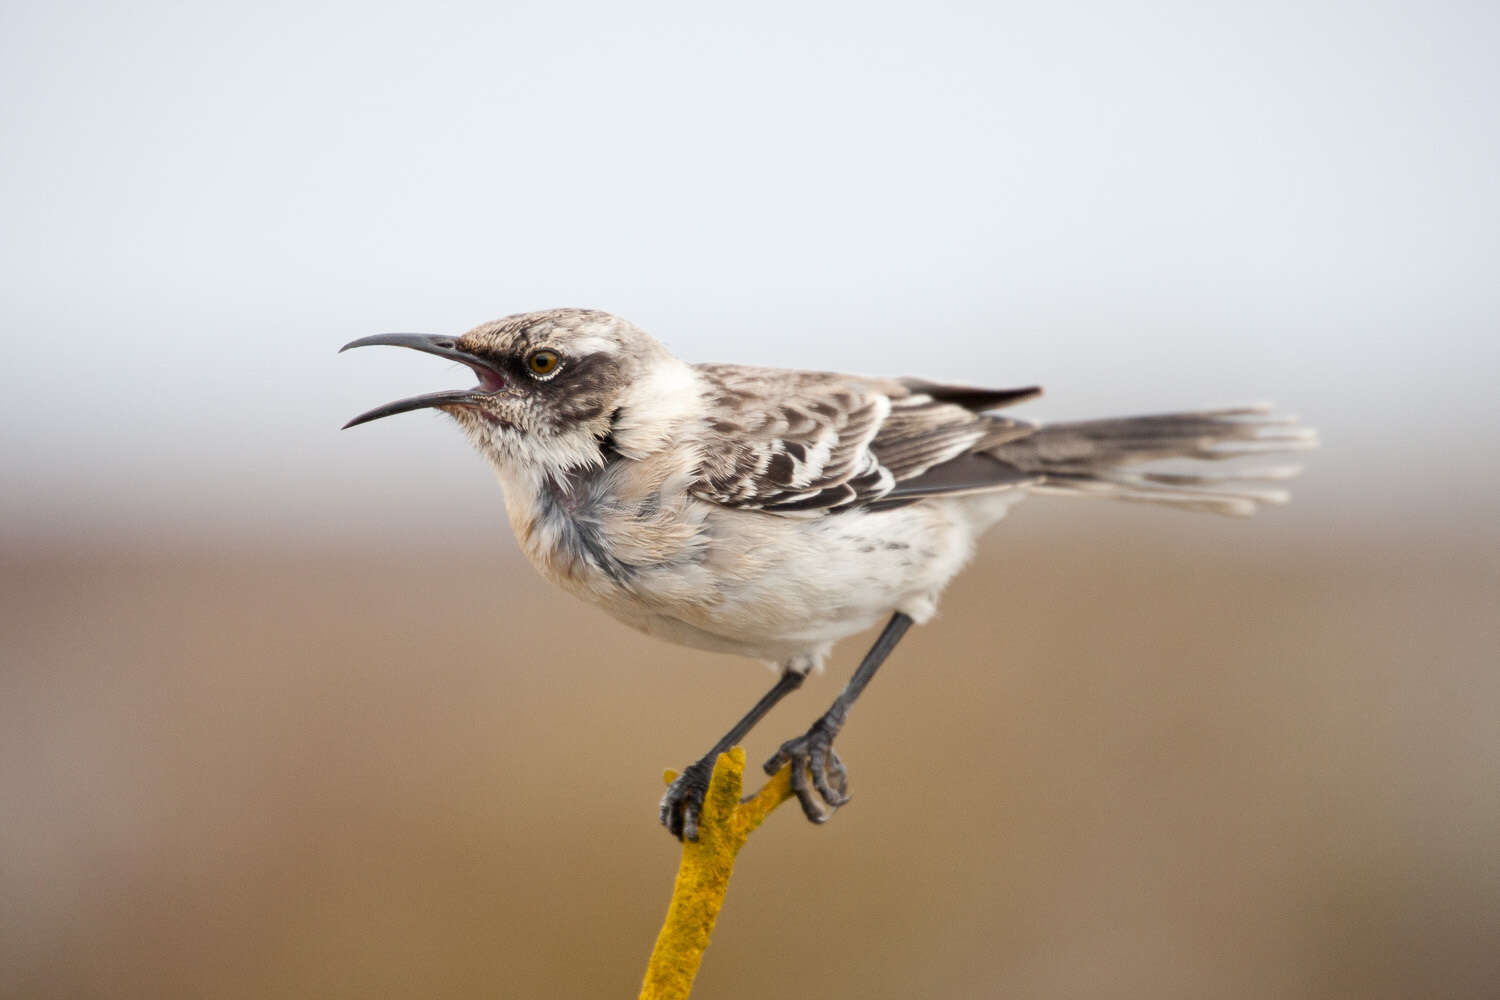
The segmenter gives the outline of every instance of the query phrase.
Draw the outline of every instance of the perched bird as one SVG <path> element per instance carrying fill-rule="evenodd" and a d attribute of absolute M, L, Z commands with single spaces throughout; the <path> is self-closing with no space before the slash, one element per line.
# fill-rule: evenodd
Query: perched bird
<path fill-rule="evenodd" d="M 1285 466 L 1235 474 L 1147 470 L 1141 466 L 1165 459 L 1219 460 L 1310 446 L 1312 433 L 1270 416 L 1264 406 L 1042 425 L 992 413 L 1040 394 L 1039 388 L 985 389 L 920 380 L 684 362 L 633 324 L 604 312 L 567 308 L 515 315 L 481 325 L 458 337 L 402 333 L 364 337 L 345 346 L 396 345 L 451 359 L 472 368 L 479 385 L 400 400 L 356 416 L 345 427 L 426 407 L 452 416 L 499 476 L 511 525 L 524 553 L 544 577 L 644 633 L 687 646 L 766 660 L 780 671 L 774 687 L 700 759 L 685 768 L 660 802 L 659 819 L 674 835 L 694 840 L 712 763 L 823 662 L 835 642 L 886 620 L 885 628 L 831 708 L 804 734 L 786 741 L 764 767 L 770 774 L 789 762 L 793 787 L 808 819 L 821 823 L 848 799 L 847 771 L 832 746 L 856 698 L 911 624 L 928 621 L 943 589 L 972 555 L 977 539 L 1016 502 L 1033 493 L 1109 497 L 1240 516 L 1286 496 L 1264 482 L 1296 473 Z"/>

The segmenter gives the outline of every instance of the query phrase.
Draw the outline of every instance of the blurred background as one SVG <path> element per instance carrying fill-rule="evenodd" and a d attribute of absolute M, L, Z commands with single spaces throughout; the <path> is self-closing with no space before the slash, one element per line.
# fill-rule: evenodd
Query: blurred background
<path fill-rule="evenodd" d="M 665 908 L 679 852 L 654 821 L 662 768 L 691 761 L 770 681 L 759 665 L 655 644 L 550 588 L 518 557 L 491 474 L 442 417 L 422 413 L 340 433 L 348 416 L 401 395 L 466 384 L 469 374 L 409 351 L 334 353 L 348 339 L 388 329 L 454 333 L 502 314 L 561 305 L 601 307 L 633 319 L 686 357 L 1048 387 L 1023 416 L 1070 419 L 1274 398 L 1323 432 L 1291 506 L 1245 522 L 1078 500 L 1032 499 L 991 535 L 935 622 L 906 641 L 840 737 L 857 798 L 823 829 L 783 808 L 748 845 L 698 984 L 701 996 L 1479 997 L 1500 992 L 1500 533 L 1494 517 L 1500 450 L 1493 386 L 1500 363 L 1497 7 L 1482 3 L 760 4 L 730 12 L 698 4 L 46 4 L 24 0 L 0 7 L 0 331 L 0 995 L 22 997 L 633 996 Z M 822 711 L 863 649 L 859 639 L 751 738 L 756 761 Z"/>

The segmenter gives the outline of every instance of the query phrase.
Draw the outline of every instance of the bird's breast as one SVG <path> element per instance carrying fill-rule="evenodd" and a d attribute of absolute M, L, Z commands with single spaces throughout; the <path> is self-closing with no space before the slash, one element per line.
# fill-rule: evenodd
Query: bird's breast
<path fill-rule="evenodd" d="M 510 522 L 521 549 L 545 577 L 577 595 L 608 605 L 623 599 L 649 599 L 659 577 L 700 560 L 705 543 L 700 518 L 693 518 L 683 502 L 667 502 L 659 490 L 638 488 L 622 470 L 607 466 L 518 481 L 520 477 L 501 476 Z"/>

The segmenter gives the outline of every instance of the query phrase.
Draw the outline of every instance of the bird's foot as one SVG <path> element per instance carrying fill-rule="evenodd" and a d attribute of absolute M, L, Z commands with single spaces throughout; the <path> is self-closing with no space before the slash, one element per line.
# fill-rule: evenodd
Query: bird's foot
<path fill-rule="evenodd" d="M 814 723 L 805 735 L 784 742 L 778 751 L 763 765 L 767 774 L 774 774 L 783 766 L 789 764 L 791 785 L 808 820 L 817 824 L 825 823 L 838 808 L 849 801 L 847 770 L 831 745 L 840 727 L 825 716 Z M 820 805 L 813 791 L 825 804 Z"/>
<path fill-rule="evenodd" d="M 710 754 L 687 766 L 668 787 L 660 803 L 659 819 L 672 835 L 680 840 L 697 841 L 700 815 L 717 755 Z"/>

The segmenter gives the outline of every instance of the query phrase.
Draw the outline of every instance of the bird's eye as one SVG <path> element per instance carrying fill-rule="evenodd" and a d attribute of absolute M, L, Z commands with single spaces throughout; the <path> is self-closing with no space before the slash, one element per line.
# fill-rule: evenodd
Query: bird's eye
<path fill-rule="evenodd" d="M 560 356 L 555 352 L 547 349 L 541 349 L 530 354 L 527 359 L 528 368 L 534 375 L 546 376 L 555 372 L 561 360 Z"/>

